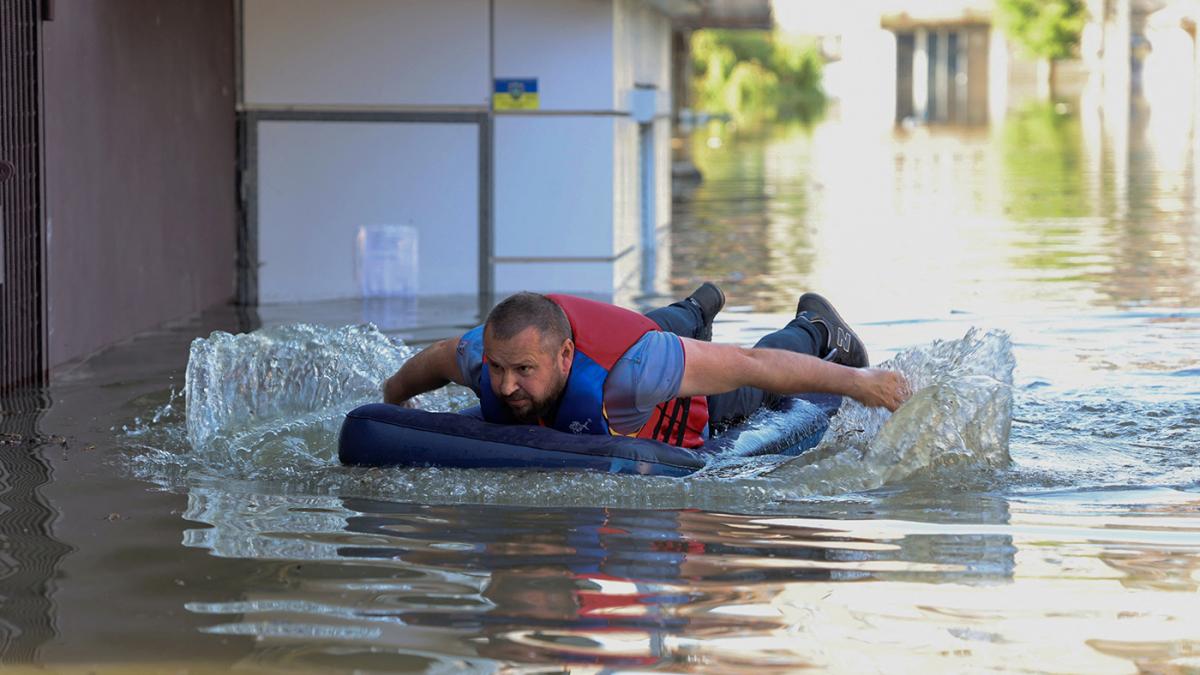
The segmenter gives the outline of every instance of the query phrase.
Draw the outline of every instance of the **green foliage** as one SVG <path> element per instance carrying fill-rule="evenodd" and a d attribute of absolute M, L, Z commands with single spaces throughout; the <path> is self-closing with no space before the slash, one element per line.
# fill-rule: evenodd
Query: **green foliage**
<path fill-rule="evenodd" d="M 774 73 L 766 69 L 756 61 L 738 61 L 732 70 L 722 92 L 725 108 L 732 111 L 768 110 L 779 95 L 779 79 Z"/>
<path fill-rule="evenodd" d="M 824 110 L 825 98 L 821 85 L 823 61 L 813 42 L 790 39 L 781 34 L 760 31 L 702 30 L 692 34 L 691 49 L 695 79 L 693 83 L 694 100 L 698 109 L 715 114 L 728 114 L 740 119 L 751 118 L 779 118 L 812 121 Z"/>
<path fill-rule="evenodd" d="M 1075 51 L 1087 20 L 1087 15 L 1083 0 L 996 0 L 996 17 L 1006 34 L 1036 58 L 1059 59 L 1071 56 Z"/>

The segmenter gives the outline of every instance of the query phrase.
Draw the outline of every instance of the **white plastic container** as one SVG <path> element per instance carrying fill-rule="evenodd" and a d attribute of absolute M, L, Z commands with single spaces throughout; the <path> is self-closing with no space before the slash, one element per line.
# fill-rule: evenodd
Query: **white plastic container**
<path fill-rule="evenodd" d="M 389 224 L 373 224 L 359 227 L 356 239 L 356 269 L 361 297 L 397 297 L 416 296 L 418 289 L 418 230 L 413 226 Z"/>

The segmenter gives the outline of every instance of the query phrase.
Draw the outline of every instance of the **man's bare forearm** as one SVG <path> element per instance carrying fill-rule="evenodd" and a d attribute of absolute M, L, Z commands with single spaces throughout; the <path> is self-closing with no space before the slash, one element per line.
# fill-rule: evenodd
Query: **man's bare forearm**
<path fill-rule="evenodd" d="M 384 402 L 394 404 L 402 404 L 417 395 L 438 389 L 453 381 L 462 379 L 458 376 L 455 354 L 458 339 L 449 339 L 437 342 L 411 357 L 398 371 L 387 380 L 384 386 Z"/>
<path fill-rule="evenodd" d="M 686 362 L 680 396 L 710 395 L 728 392 L 743 386 L 751 386 L 782 395 L 805 393 L 829 393 L 851 397 L 869 406 L 879 406 L 894 410 L 910 395 L 908 384 L 898 372 L 871 368 L 852 368 L 824 361 L 810 355 L 769 348 L 748 348 L 700 342 L 684 339 Z"/>
<path fill-rule="evenodd" d="M 893 412 L 911 396 L 911 389 L 904 376 L 897 372 L 875 368 L 853 368 L 825 361 L 809 355 L 773 349 L 748 349 L 749 358 L 757 363 L 762 384 L 760 388 L 782 395 L 802 393 L 828 393 L 851 397 L 869 407 L 883 407 Z"/>
<path fill-rule="evenodd" d="M 828 393 L 855 397 L 859 392 L 859 370 L 821 360 L 813 356 L 777 349 L 765 348 L 743 349 L 748 362 L 746 372 L 755 381 L 750 385 L 781 395 L 801 393 Z"/>

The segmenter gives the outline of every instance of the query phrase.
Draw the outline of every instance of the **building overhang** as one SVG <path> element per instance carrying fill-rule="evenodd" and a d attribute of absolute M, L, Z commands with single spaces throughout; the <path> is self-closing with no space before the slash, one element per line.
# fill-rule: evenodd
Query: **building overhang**
<path fill-rule="evenodd" d="M 912 14 L 902 11 L 882 14 L 880 21 L 880 27 L 890 31 L 909 31 L 920 29 L 983 27 L 990 26 L 994 20 L 990 11 L 968 8 L 962 8 L 957 11 L 953 11 L 942 13 L 932 13 Z"/>
<path fill-rule="evenodd" d="M 692 16 L 699 13 L 702 9 L 704 4 L 702 0 L 645 0 L 648 4 L 674 20 L 687 16 Z"/>
<path fill-rule="evenodd" d="M 711 28 L 770 30 L 774 25 L 770 0 L 646 0 L 649 4 L 670 17 L 674 28 L 688 30 Z"/>

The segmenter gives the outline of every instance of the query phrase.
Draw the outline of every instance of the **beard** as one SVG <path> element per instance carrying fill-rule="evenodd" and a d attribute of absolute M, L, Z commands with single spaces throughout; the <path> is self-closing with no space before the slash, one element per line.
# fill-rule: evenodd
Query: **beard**
<path fill-rule="evenodd" d="M 512 395 L 501 399 L 517 422 L 524 424 L 538 425 L 541 420 L 551 421 L 557 409 L 561 395 L 565 387 L 566 378 L 564 377 L 556 383 L 547 397 L 542 399 L 536 399 L 526 392 L 519 390 Z M 519 405 L 520 409 L 513 405 Z"/>

